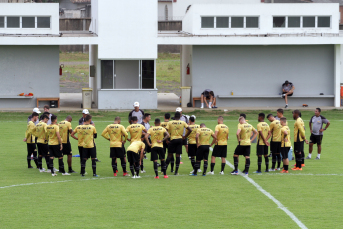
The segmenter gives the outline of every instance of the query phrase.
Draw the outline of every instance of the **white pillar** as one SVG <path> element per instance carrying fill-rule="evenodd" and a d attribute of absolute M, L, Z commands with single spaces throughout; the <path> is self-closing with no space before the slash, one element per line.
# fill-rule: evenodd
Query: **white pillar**
<path fill-rule="evenodd" d="M 334 102 L 334 106 L 336 107 L 340 107 L 340 86 L 341 70 L 341 46 L 340 44 L 336 44 L 335 46 L 334 44 L 334 56 L 335 54 L 334 63 L 334 96 L 335 94 Z"/>

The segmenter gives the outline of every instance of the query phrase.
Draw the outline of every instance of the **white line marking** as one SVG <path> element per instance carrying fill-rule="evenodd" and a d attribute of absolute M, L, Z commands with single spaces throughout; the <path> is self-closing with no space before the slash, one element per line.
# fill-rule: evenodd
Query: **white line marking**
<path fill-rule="evenodd" d="M 285 212 L 299 227 L 303 229 L 307 229 L 307 228 L 294 214 L 290 211 L 279 201 L 268 192 L 265 190 L 252 179 L 251 178 L 240 173 L 241 177 L 242 176 L 253 185 L 260 191 L 275 203 L 278 207 L 279 208 Z M 232 168 L 233 170 L 234 168 L 234 167 L 230 162 L 226 160 L 226 164 Z"/>

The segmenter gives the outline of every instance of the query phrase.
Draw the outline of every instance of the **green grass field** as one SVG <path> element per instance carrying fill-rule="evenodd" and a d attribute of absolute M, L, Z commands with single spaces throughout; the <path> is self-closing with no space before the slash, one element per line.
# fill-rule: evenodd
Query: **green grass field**
<path fill-rule="evenodd" d="M 28 113 L 0 113 L 2 132 L 1 138 L 0 171 L 0 228 L 300 228 L 295 222 L 270 199 L 243 177 L 228 175 L 233 170 L 227 165 L 225 169 L 225 175 L 220 175 L 220 160 L 216 160 L 215 175 L 191 177 L 188 175 L 192 168 L 185 151 L 182 158 L 184 164 L 180 165 L 179 176 L 170 175 L 169 166 L 169 179 L 154 180 L 153 163 L 144 159 L 146 173 L 139 180 L 121 176 L 121 169 L 119 165 L 119 177 L 113 177 L 109 153 L 109 142 L 100 136 L 103 129 L 118 115 L 123 118 L 122 125 L 127 126 L 127 113 L 101 112 L 92 114 L 98 133 L 97 145 L 98 157 L 101 161 L 97 165 L 98 179 L 88 175 L 82 177 L 78 174 L 53 177 L 48 173 L 41 173 L 36 169 L 27 169 L 26 158 L 26 145 L 23 141 Z M 331 126 L 325 133 L 321 160 L 305 160 L 306 166 L 302 171 L 292 171 L 288 174 L 272 173 L 259 175 L 253 174 L 257 167 L 256 146 L 252 145 L 250 178 L 279 201 L 308 228 L 341 228 L 343 224 L 343 208 L 342 185 L 343 181 L 341 143 L 341 131 L 343 127 L 343 111 L 334 110 L 321 113 L 331 121 Z M 230 129 L 230 137 L 228 143 L 228 161 L 233 164 L 232 154 L 237 144 L 235 135 L 239 111 L 223 113 L 219 111 L 196 111 L 191 113 L 196 115 L 198 124 L 204 122 L 209 128 L 215 129 L 217 115 L 223 114 Z M 248 121 L 256 127 L 258 111 L 247 112 Z M 314 112 L 303 111 L 302 116 L 308 129 L 308 121 Z M 79 158 L 73 158 L 73 170 L 80 172 Z M 289 111 L 285 113 L 292 131 L 294 122 Z M 80 113 L 73 113 L 73 128 L 77 125 L 77 121 L 80 117 Z M 162 118 L 163 113 L 155 110 L 152 114 L 152 121 L 157 117 Z M 77 141 L 71 138 L 74 154 L 77 154 Z M 58 120 L 64 119 L 68 114 L 61 111 L 58 115 Z M 240 157 L 239 169 L 244 170 L 244 158 Z M 91 163 L 88 161 L 86 171 L 91 174 Z M 308 144 L 304 152 L 308 155 Z M 313 158 L 317 155 L 315 146 Z M 56 159 L 54 165 L 59 167 Z M 309 138 L 310 132 L 305 134 Z"/>

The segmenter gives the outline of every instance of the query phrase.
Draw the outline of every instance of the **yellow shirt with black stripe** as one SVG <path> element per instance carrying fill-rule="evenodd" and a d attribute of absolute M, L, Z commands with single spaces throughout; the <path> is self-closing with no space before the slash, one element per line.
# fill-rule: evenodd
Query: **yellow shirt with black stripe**
<path fill-rule="evenodd" d="M 257 145 L 265 145 L 265 144 L 261 135 L 260 136 L 260 131 L 261 131 L 264 138 L 265 139 L 266 139 L 270 130 L 270 129 L 269 125 L 265 122 L 259 122 L 257 125 L 258 137 Z"/>
<path fill-rule="evenodd" d="M 142 141 L 135 141 L 133 142 L 132 142 L 130 146 L 127 149 L 127 151 L 131 151 L 138 154 L 140 153 L 143 148 L 144 151 L 145 145 Z"/>
<path fill-rule="evenodd" d="M 76 134 L 77 134 L 78 141 L 78 145 L 79 147 L 83 147 L 84 143 L 83 139 L 82 128 L 83 125 L 78 125 L 74 130 L 73 132 Z"/>
<path fill-rule="evenodd" d="M 186 122 L 179 120 L 174 120 L 169 122 L 166 128 L 168 131 L 170 135 L 170 139 L 172 140 L 177 139 L 182 139 L 182 135 L 183 135 L 184 128 L 188 128 L 188 126 Z"/>
<path fill-rule="evenodd" d="M 146 129 L 143 125 L 139 124 L 135 123 L 137 124 L 132 124 L 127 127 L 126 130 L 127 133 L 130 133 L 131 141 L 132 142 L 137 141 L 141 141 L 142 133 L 143 130 L 147 130 Z"/>
<path fill-rule="evenodd" d="M 32 121 L 29 121 L 27 125 L 27 129 L 25 133 L 26 143 L 33 144 L 31 143 L 35 143 L 36 126 L 35 125 Z"/>
<path fill-rule="evenodd" d="M 210 145 L 210 141 L 209 143 L 211 137 L 214 133 L 211 129 L 204 127 L 205 128 L 201 128 L 197 129 L 197 133 L 198 135 L 199 133 L 198 144 L 203 145 Z"/>
<path fill-rule="evenodd" d="M 60 144 L 57 136 L 57 133 L 59 133 L 59 126 L 55 124 L 51 124 L 47 126 L 47 130 L 48 142 L 49 145 L 58 145 Z"/>
<path fill-rule="evenodd" d="M 274 142 L 281 142 L 281 129 L 282 127 L 279 120 L 274 120 L 270 125 L 270 130 L 272 134 L 271 141 Z"/>
<path fill-rule="evenodd" d="M 247 146 L 251 145 L 251 141 L 250 138 L 253 131 L 255 131 L 255 129 L 251 124 L 245 123 L 244 124 L 240 124 L 238 125 L 238 129 L 241 130 L 239 136 L 239 137 L 241 140 L 239 143 L 239 145 L 243 146 Z"/>
<path fill-rule="evenodd" d="M 47 124 L 45 122 L 41 121 L 36 125 L 36 133 L 37 139 L 37 143 L 47 144 L 46 134 L 47 128 Z"/>
<path fill-rule="evenodd" d="M 305 140 L 301 137 L 304 136 L 305 136 L 305 126 L 303 121 L 300 117 L 295 121 L 294 126 L 294 142 L 301 142 Z"/>
<path fill-rule="evenodd" d="M 151 140 L 152 148 L 156 147 L 160 147 L 163 148 L 163 142 L 159 143 L 157 142 L 158 140 L 161 141 L 164 139 L 164 135 L 166 131 L 166 129 L 160 126 L 153 126 L 155 127 L 150 127 L 150 129 L 148 131 L 151 137 Z"/>
<path fill-rule="evenodd" d="M 122 147 L 122 142 L 124 136 L 125 142 L 128 136 L 128 134 L 123 125 L 119 124 L 111 124 L 107 126 L 102 133 L 102 135 L 105 139 L 110 140 L 110 147 Z"/>
<path fill-rule="evenodd" d="M 196 134 L 199 127 L 200 129 L 200 125 L 194 124 L 190 125 L 188 125 L 192 130 L 192 131 L 188 137 L 188 144 L 196 144 Z"/>
<path fill-rule="evenodd" d="M 93 148 L 94 146 L 94 134 L 97 134 L 96 129 L 95 127 L 89 124 L 82 126 L 83 141 L 84 143 L 83 148 Z"/>
<path fill-rule="evenodd" d="M 224 124 L 218 124 L 215 128 L 215 132 L 218 132 L 216 138 L 217 136 L 217 141 L 216 145 L 227 145 L 228 138 L 229 132 L 229 128 Z"/>
<path fill-rule="evenodd" d="M 62 121 L 58 124 L 60 129 L 60 136 L 63 144 L 68 143 L 69 141 L 69 130 L 73 130 L 72 129 L 71 123 L 65 120 L 63 121 Z"/>
<path fill-rule="evenodd" d="M 290 130 L 288 126 L 283 126 L 281 129 L 281 147 L 291 147 L 291 141 Z M 284 132 L 287 132 L 287 142 L 285 142 L 285 136 Z"/>

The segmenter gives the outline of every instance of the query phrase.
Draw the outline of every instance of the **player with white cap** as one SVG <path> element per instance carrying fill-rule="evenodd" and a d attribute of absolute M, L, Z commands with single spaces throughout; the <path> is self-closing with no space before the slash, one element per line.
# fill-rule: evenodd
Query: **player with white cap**
<path fill-rule="evenodd" d="M 134 106 L 134 108 L 129 114 L 128 120 L 130 124 L 132 124 L 131 119 L 134 116 L 138 117 L 137 118 L 137 123 L 141 124 L 143 120 L 144 112 L 144 111 L 140 109 L 140 105 L 139 102 L 134 102 L 133 108 Z"/>

